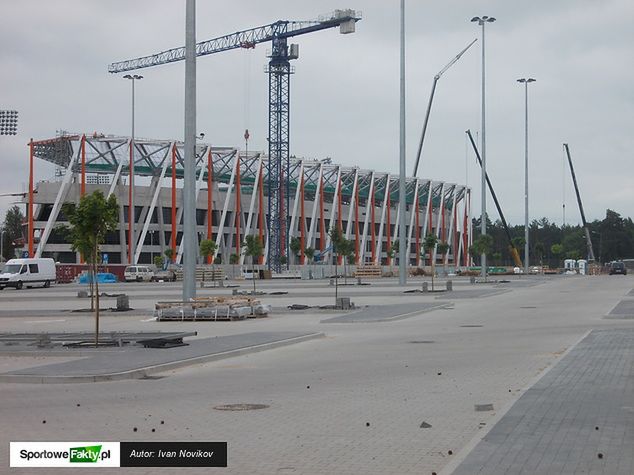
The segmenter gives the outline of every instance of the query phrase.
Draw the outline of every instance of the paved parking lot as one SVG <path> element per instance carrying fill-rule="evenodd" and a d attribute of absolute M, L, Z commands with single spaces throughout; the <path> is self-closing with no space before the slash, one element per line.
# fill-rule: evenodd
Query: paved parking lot
<path fill-rule="evenodd" d="M 296 302 L 312 306 L 334 304 L 334 289 L 325 281 L 301 282 L 267 282 L 259 287 L 266 291 L 284 290 L 286 295 L 261 295 L 261 300 L 280 310 L 266 319 L 230 322 L 156 322 L 149 319 L 156 299 L 176 299 L 181 292 L 176 284 L 126 284 L 104 289 L 111 294 L 125 290 L 135 311 L 125 314 L 104 314 L 101 325 L 104 331 L 197 331 L 199 338 L 257 332 L 324 332 L 326 337 L 290 346 L 165 372 L 157 379 L 74 384 L 28 384 L 0 383 L 0 426 L 6 429 L 0 434 L 0 472 L 8 472 L 8 442 L 13 440 L 228 441 L 228 469 L 186 469 L 182 473 L 276 474 L 429 474 L 454 467 L 502 414 L 516 402 L 545 370 L 560 361 L 561 355 L 592 329 L 634 329 L 633 320 L 603 318 L 634 288 L 633 277 L 556 277 L 543 279 L 533 278 L 494 285 L 454 281 L 455 297 L 441 303 L 434 294 L 406 294 L 393 280 L 373 281 L 371 286 L 342 287 L 338 290 L 358 305 L 388 306 L 398 304 L 452 304 L 392 322 L 325 324 L 320 321 L 343 313 L 310 309 L 299 312 L 286 311 L 286 306 Z M 0 292 L 0 331 L 90 331 L 94 323 L 90 315 L 68 311 L 84 308 L 88 302 L 78 299 L 76 286 Z M 2 372 L 43 364 L 14 357 L 0 357 Z M 214 410 L 215 406 L 233 403 L 266 404 L 266 409 L 234 412 Z M 487 288 L 507 290 L 484 298 L 459 298 L 459 292 Z M 230 294 L 228 289 L 202 289 L 204 295 Z M 154 474 L 158 469 L 135 469 L 136 474 Z M 475 411 L 475 407 L 493 406 L 493 411 Z M 30 473 L 24 469 L 12 469 L 10 473 Z M 103 473 L 117 473 L 117 469 L 103 469 Z M 420 280 L 407 288 L 420 288 Z"/>

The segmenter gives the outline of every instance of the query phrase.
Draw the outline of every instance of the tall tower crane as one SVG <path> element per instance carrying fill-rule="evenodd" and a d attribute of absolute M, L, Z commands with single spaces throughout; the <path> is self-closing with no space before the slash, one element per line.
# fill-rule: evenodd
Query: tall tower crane
<path fill-rule="evenodd" d="M 287 216 L 289 193 L 288 177 L 289 173 L 290 111 L 290 76 L 294 71 L 289 61 L 299 58 L 299 49 L 297 44 L 288 44 L 288 40 L 293 37 L 326 29 L 339 27 L 340 33 L 346 34 L 355 32 L 355 23 L 361 19 L 360 13 L 350 9 L 338 10 L 326 17 L 311 21 L 296 21 L 280 20 L 270 24 L 234 33 L 197 43 L 196 48 L 196 56 L 202 56 L 240 48 L 253 48 L 257 44 L 271 41 L 272 45 L 267 71 L 269 78 L 269 158 L 268 167 L 269 219 L 268 223 L 269 243 L 268 267 L 277 272 L 281 271 L 281 257 L 285 255 L 288 247 Z M 155 54 L 110 64 L 107 70 L 111 73 L 119 73 L 185 60 L 185 47 L 171 49 Z"/>

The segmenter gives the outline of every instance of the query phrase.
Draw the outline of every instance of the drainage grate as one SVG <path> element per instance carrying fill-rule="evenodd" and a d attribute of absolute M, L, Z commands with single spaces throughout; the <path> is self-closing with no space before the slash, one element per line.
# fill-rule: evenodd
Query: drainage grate
<path fill-rule="evenodd" d="M 479 328 L 484 326 L 482 325 L 480 325 L 474 324 L 472 325 L 460 325 L 461 328 Z"/>
<path fill-rule="evenodd" d="M 537 309 L 537 307 L 535 306 L 522 306 L 518 308 L 522 309 Z"/>
<path fill-rule="evenodd" d="M 140 378 L 138 379 L 141 380 L 157 380 L 165 378 L 165 376 L 147 375 Z"/>
<path fill-rule="evenodd" d="M 269 405 L 261 404 L 227 404 L 223 405 L 219 405 L 212 408 L 216 410 L 227 411 L 243 411 L 264 409 L 269 407 Z"/>
<path fill-rule="evenodd" d="M 428 344 L 435 343 L 435 341 L 431 340 L 416 340 L 412 341 L 409 341 L 409 343 L 416 344 Z"/>

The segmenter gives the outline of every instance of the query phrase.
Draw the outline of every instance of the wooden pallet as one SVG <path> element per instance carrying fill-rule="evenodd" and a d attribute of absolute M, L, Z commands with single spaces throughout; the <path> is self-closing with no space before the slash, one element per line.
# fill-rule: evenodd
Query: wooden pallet
<path fill-rule="evenodd" d="M 371 266 L 359 266 L 354 273 L 354 277 L 363 278 L 382 278 L 382 271 L 380 266 L 369 265 Z"/>
<path fill-rule="evenodd" d="M 210 282 L 213 281 L 221 281 L 225 279 L 224 269 L 220 267 L 204 266 L 197 266 L 195 276 L 195 280 L 198 281 Z M 175 271 L 176 280 L 183 281 L 183 269 L 179 269 Z"/>

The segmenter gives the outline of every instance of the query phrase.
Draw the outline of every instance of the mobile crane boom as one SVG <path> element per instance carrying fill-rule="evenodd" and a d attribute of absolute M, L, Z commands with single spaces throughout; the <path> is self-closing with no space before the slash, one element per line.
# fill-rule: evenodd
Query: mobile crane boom
<path fill-rule="evenodd" d="M 521 268 L 523 265 L 517 249 L 513 243 L 509 228 L 504 216 L 502 210 L 487 173 L 486 172 L 485 178 L 498 212 L 504 228 L 507 239 L 509 243 L 509 251 L 516 266 Z M 480 166 L 482 166 L 482 161 L 478 150 L 470 130 L 466 131 L 476 155 L 477 160 Z M 481 219 L 486 219 L 486 217 L 482 217 Z"/>

